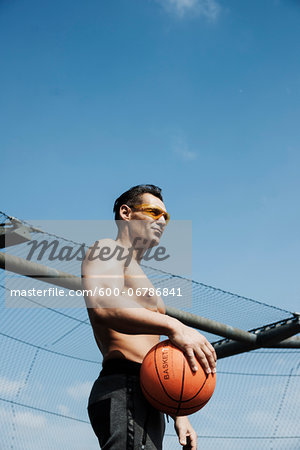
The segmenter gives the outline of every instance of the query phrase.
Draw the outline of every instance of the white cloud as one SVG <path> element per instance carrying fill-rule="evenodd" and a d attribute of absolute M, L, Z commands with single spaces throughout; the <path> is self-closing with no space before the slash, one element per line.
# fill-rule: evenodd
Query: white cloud
<path fill-rule="evenodd" d="M 0 409 L 0 423 L 1 425 L 5 425 L 9 423 L 10 423 L 11 419 L 11 414 L 9 410 L 2 407 Z"/>
<path fill-rule="evenodd" d="M 71 420 L 61 418 L 57 418 L 51 415 L 33 413 L 29 411 L 17 412 L 14 417 L 10 408 L 3 408 L 0 403 L 0 432 L 2 448 L 9 448 L 11 443 L 12 429 L 12 421 L 16 426 L 16 433 L 14 443 L 14 449 L 19 450 L 25 449 L 36 450 L 53 450 L 53 437 L 55 437 L 55 449 L 90 450 L 95 450 L 99 449 L 98 441 L 89 423 L 85 423 L 75 422 Z"/>
<path fill-rule="evenodd" d="M 45 415 L 36 413 L 33 413 L 29 411 L 19 412 L 15 412 L 14 417 L 12 414 L 10 409 L 0 408 L 0 415 L 1 421 L 0 419 L 1 426 L 5 426 L 10 425 L 13 420 L 16 425 L 23 426 L 27 428 L 29 427 L 33 428 L 37 428 L 44 427 L 47 422 Z"/>
<path fill-rule="evenodd" d="M 3 394 L 6 395 L 16 394 L 20 388 L 22 388 L 24 386 L 24 382 L 23 381 L 11 380 L 5 377 L 0 377 L 0 394 L 3 395 Z"/>
<path fill-rule="evenodd" d="M 196 159 L 197 157 L 197 153 L 190 151 L 186 149 L 180 149 L 176 152 L 183 160 L 187 161 L 191 161 Z"/>
<path fill-rule="evenodd" d="M 25 411 L 27 412 L 20 412 L 16 413 L 14 419 L 16 424 L 18 424 L 27 427 L 38 428 L 46 426 L 46 419 L 44 415 L 35 414 L 30 412 Z"/>
<path fill-rule="evenodd" d="M 62 415 L 67 415 L 71 416 L 71 413 L 69 408 L 65 405 L 61 404 L 62 405 L 58 405 L 58 409 L 59 413 L 64 414 Z"/>
<path fill-rule="evenodd" d="M 67 388 L 67 392 L 72 398 L 76 400 L 80 400 L 88 398 L 89 395 L 92 387 L 93 382 L 83 382 L 85 383 L 81 383 L 75 384 Z"/>
<path fill-rule="evenodd" d="M 173 139 L 173 150 L 174 152 L 181 160 L 186 161 L 193 161 L 197 159 L 197 153 L 189 149 L 188 145 L 184 139 L 180 137 L 177 137 Z"/>
<path fill-rule="evenodd" d="M 166 11 L 180 18 L 182 18 L 188 15 L 201 15 L 205 17 L 211 21 L 215 21 L 218 17 L 221 11 L 221 7 L 219 3 L 215 0 L 155 0 L 158 2 L 164 7 Z"/>

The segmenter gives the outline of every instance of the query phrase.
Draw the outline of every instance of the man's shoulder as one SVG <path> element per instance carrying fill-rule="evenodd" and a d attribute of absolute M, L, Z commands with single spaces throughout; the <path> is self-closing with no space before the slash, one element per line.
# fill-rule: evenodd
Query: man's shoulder
<path fill-rule="evenodd" d="M 113 281 L 114 285 L 123 283 L 124 277 L 124 261 L 118 257 L 118 253 L 117 242 L 112 239 L 99 239 L 91 246 L 89 248 L 82 263 L 81 274 L 85 286 L 94 286 L 95 283 L 100 286 L 106 286 L 110 287 Z"/>

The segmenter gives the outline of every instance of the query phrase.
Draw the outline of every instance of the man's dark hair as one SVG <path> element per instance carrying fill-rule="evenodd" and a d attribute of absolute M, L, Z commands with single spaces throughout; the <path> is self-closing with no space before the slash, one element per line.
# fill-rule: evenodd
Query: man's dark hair
<path fill-rule="evenodd" d="M 154 185 L 148 184 L 144 184 L 142 185 L 138 185 L 131 188 L 125 192 L 119 197 L 116 200 L 114 204 L 113 211 L 115 215 L 115 220 L 120 220 L 120 208 L 124 203 L 130 207 L 141 203 L 141 194 L 149 193 L 159 198 L 162 202 L 163 200 L 161 193 L 161 188 Z"/>

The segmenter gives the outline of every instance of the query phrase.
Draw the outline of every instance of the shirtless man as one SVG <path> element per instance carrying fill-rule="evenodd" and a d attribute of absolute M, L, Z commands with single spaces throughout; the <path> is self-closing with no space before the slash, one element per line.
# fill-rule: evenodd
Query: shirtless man
<path fill-rule="evenodd" d="M 115 202 L 114 210 L 118 228 L 118 234 L 116 240 L 107 239 L 99 241 L 88 252 L 82 266 L 82 277 L 83 289 L 100 292 L 111 292 L 109 296 L 86 294 L 85 299 L 96 342 L 103 356 L 103 368 L 91 391 L 88 410 L 91 423 L 96 434 L 101 448 L 116 450 L 158 450 L 162 448 L 162 442 L 165 426 L 164 415 L 150 406 L 143 396 L 139 384 L 139 369 L 145 355 L 159 341 L 160 335 L 164 335 L 185 352 L 192 370 L 197 370 L 196 357 L 207 373 L 216 372 L 216 355 L 214 349 L 202 334 L 165 314 L 165 307 L 161 297 L 128 295 L 128 289 L 135 293 L 138 288 L 149 288 L 153 286 L 141 268 L 140 264 L 143 253 L 150 247 L 158 245 L 169 219 L 161 194 L 161 189 L 152 185 L 138 185 L 123 194 Z M 187 417 L 173 417 L 175 429 L 181 445 L 196 450 L 197 446 L 197 436 Z M 129 262 L 119 257 L 116 248 L 132 252 L 132 257 Z M 103 255 L 115 255 L 110 258 L 101 257 L 101 247 Z"/>

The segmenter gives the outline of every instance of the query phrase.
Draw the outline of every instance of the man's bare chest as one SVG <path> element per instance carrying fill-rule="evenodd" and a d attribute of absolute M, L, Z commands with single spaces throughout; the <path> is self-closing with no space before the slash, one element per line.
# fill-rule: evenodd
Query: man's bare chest
<path fill-rule="evenodd" d="M 165 313 L 165 306 L 163 301 L 161 297 L 157 295 L 155 287 L 143 271 L 138 265 L 129 265 L 126 269 L 124 275 L 124 288 L 128 296 L 131 296 L 142 305 L 148 309 Z"/>

